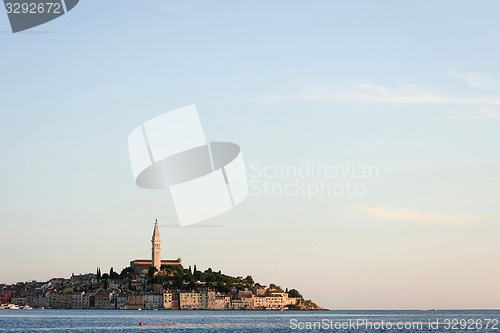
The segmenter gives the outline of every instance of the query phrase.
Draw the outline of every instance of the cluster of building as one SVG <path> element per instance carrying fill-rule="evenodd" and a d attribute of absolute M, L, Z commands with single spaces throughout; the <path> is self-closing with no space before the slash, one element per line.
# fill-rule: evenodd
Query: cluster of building
<path fill-rule="evenodd" d="M 193 310 L 197 309 L 216 310 L 229 310 L 258 309 L 279 310 L 291 305 L 299 305 L 302 299 L 295 297 L 289 297 L 287 292 L 271 289 L 256 284 L 252 290 L 233 290 L 225 295 L 209 289 L 197 291 L 177 290 L 164 290 L 161 285 L 150 286 L 148 291 L 136 291 L 126 290 L 127 286 L 110 281 L 108 289 L 98 288 L 102 287 L 102 283 L 98 282 L 95 274 L 73 276 L 69 279 L 53 279 L 44 283 L 35 281 L 8 286 L 2 286 L 0 292 L 0 304 L 13 304 L 21 307 L 26 306 L 37 308 L 70 309 L 142 309 Z M 85 289 L 92 289 L 97 286 L 97 290 L 89 291 L 74 291 Z M 146 281 L 132 281 L 138 286 Z"/>
<path fill-rule="evenodd" d="M 151 260 L 145 259 L 137 259 L 130 262 L 130 268 L 134 273 L 132 277 L 124 279 L 109 279 L 102 281 L 97 274 L 73 275 L 70 279 L 56 278 L 46 282 L 35 282 L 19 283 L 10 286 L 0 285 L 0 304 L 9 304 L 21 307 L 64 309 L 175 309 L 183 310 L 206 309 L 216 310 L 235 309 L 265 309 L 276 310 L 283 309 L 288 306 L 300 305 L 303 300 L 298 297 L 289 297 L 288 293 L 276 288 L 267 288 L 258 284 L 254 285 L 252 289 L 234 290 L 224 294 L 208 289 L 195 291 L 189 290 L 172 290 L 161 284 L 149 284 L 147 278 L 148 271 L 152 267 L 159 271 L 165 266 L 181 266 L 181 259 L 171 260 L 161 260 L 161 244 L 159 226 L 155 223 L 151 244 Z"/>

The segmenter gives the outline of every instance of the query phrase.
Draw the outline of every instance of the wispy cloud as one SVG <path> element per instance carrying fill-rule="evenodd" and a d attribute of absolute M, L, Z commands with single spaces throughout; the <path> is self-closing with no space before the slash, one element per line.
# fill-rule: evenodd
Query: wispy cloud
<path fill-rule="evenodd" d="M 451 77 L 458 79 L 465 82 L 468 87 L 475 89 L 490 91 L 500 92 L 500 83 L 489 77 L 485 75 L 475 72 L 470 73 L 451 73 Z"/>
<path fill-rule="evenodd" d="M 434 90 L 425 89 L 416 85 L 404 84 L 398 84 L 394 86 L 379 85 L 368 83 L 332 84 L 317 84 L 313 83 L 300 86 L 295 93 L 279 94 L 274 94 L 260 97 L 259 100 L 263 102 L 287 103 L 288 102 L 306 102 L 329 103 L 342 102 L 371 105 L 376 104 L 430 104 L 449 105 L 500 106 L 500 97 L 496 96 L 484 95 L 455 96 Z"/>
<path fill-rule="evenodd" d="M 431 225 L 440 224 L 446 224 L 458 226 L 466 224 L 484 222 L 493 220 L 491 216 L 476 214 L 447 214 L 427 212 L 421 210 L 399 209 L 390 209 L 378 207 L 365 207 L 360 210 L 365 214 L 371 217 L 382 220 L 389 220 L 406 222 L 420 224 L 427 224 Z"/>
<path fill-rule="evenodd" d="M 500 111 L 495 111 L 488 108 L 486 108 L 481 110 L 481 114 L 482 114 L 484 118 L 489 119 L 493 119 L 500 120 Z"/>
<path fill-rule="evenodd" d="M 301 103 L 314 103 L 323 104 L 346 103 L 363 106 L 392 105 L 400 106 L 413 105 L 458 106 L 462 109 L 451 116 L 455 117 L 473 119 L 483 119 L 500 120 L 500 83 L 490 77 L 476 72 L 466 73 L 451 72 L 448 77 L 461 81 L 467 89 L 459 94 L 453 94 L 434 89 L 424 88 L 415 84 L 400 83 L 393 85 L 383 85 L 363 82 L 353 83 L 309 83 L 298 86 L 293 92 L 277 93 L 257 97 L 257 102 L 276 104 Z"/>

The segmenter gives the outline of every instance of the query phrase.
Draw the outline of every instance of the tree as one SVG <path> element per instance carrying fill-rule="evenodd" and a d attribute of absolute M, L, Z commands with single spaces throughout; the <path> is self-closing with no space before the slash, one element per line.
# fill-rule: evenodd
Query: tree
<path fill-rule="evenodd" d="M 282 292 L 283 292 L 283 290 L 280 286 L 273 283 L 272 282 L 269 286 L 269 288 L 271 291 Z"/>
<path fill-rule="evenodd" d="M 218 281 L 216 285 L 216 290 L 221 293 L 226 293 L 230 292 L 230 288 L 227 286 L 221 281 Z"/>
<path fill-rule="evenodd" d="M 248 275 L 244 280 L 244 282 L 251 286 L 253 286 L 254 282 L 253 277 L 250 275 Z"/>
<path fill-rule="evenodd" d="M 183 275 L 180 274 L 175 276 L 174 286 L 178 289 L 183 289 L 184 287 L 184 282 Z"/>
<path fill-rule="evenodd" d="M 134 271 L 134 269 L 130 267 L 126 267 L 121 271 L 120 276 L 122 279 L 131 277 L 133 275 Z"/>
<path fill-rule="evenodd" d="M 99 267 L 97 267 L 97 271 L 96 276 L 98 282 L 100 282 L 101 278 L 101 271 Z"/>
<path fill-rule="evenodd" d="M 156 267 L 152 266 L 148 269 L 148 276 L 150 279 L 154 279 L 153 278 L 157 270 Z"/>
<path fill-rule="evenodd" d="M 300 292 L 295 289 L 291 289 L 288 293 L 288 296 L 294 298 L 303 298 L 303 297 L 300 293 Z"/>
<path fill-rule="evenodd" d="M 109 278 L 113 280 L 120 279 L 120 275 L 118 273 L 114 272 L 113 266 L 112 268 L 111 266 L 109 274 Z"/>

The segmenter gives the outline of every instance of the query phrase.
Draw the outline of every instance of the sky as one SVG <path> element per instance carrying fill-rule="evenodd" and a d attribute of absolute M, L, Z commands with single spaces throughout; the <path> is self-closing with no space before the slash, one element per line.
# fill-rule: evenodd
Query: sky
<path fill-rule="evenodd" d="M 334 309 L 402 309 L 499 308 L 500 160 L 500 38 L 499 3 L 495 1 L 277 1 L 192 1 L 86 0 L 60 18 L 28 31 L 12 34 L 6 14 L 0 14 L 0 173 L 0 283 L 46 279 L 113 268 L 118 272 L 136 258 L 150 258 L 150 242 L 155 218 L 160 222 L 163 258 L 182 258 L 183 264 L 218 270 L 234 276 L 252 275 L 256 281 L 295 289 L 322 306 Z M 128 154 L 127 137 L 136 126 L 161 113 L 195 103 L 208 140 L 234 142 L 241 146 L 251 191 L 243 203 L 226 213 L 192 227 L 180 228 L 169 190 L 145 190 L 135 185 Z"/>

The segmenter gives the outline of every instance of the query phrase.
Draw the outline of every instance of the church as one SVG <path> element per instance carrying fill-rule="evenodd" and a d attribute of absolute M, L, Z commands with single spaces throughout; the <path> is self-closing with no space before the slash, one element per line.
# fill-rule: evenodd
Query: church
<path fill-rule="evenodd" d="M 161 244 L 160 233 L 158 224 L 156 219 L 155 223 L 151 243 L 152 243 L 151 254 L 151 260 L 143 259 L 137 259 L 130 262 L 130 266 L 136 273 L 142 270 L 148 270 L 152 265 L 158 270 L 160 270 L 162 265 L 163 266 L 171 265 L 176 266 L 181 266 L 181 259 L 179 258 L 176 260 L 161 260 Z"/>

